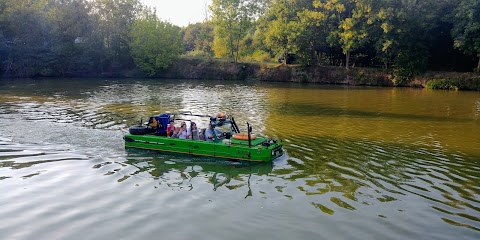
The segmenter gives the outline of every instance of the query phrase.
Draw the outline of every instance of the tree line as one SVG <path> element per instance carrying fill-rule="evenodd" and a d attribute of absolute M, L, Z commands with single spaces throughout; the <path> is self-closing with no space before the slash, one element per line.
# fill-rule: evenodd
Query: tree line
<path fill-rule="evenodd" d="M 28 77 L 37 76 L 97 76 L 99 72 L 107 75 L 127 69 L 139 68 L 149 75 L 153 75 L 161 69 L 165 68 L 180 54 L 184 51 L 182 44 L 181 28 L 159 19 L 154 9 L 150 9 L 141 4 L 139 0 L 1 0 L 0 5 L 0 76 Z"/>
<path fill-rule="evenodd" d="M 390 70 L 397 83 L 405 82 L 425 70 L 464 71 L 480 70 L 480 1 L 476 0 L 254 0 L 213 0 L 209 8 L 211 15 L 210 19 L 181 28 L 159 19 L 155 11 L 144 6 L 137 0 L 3 0 L 0 4 L 0 70 L 2 75 L 15 76 L 55 75 L 75 76 L 87 73 L 108 73 L 126 69 L 140 69 L 151 77 L 168 67 L 179 55 L 226 58 L 233 62 L 253 60 L 260 61 L 272 61 L 282 56 L 283 61 L 294 55 L 298 64 L 352 67 L 382 67 Z"/>

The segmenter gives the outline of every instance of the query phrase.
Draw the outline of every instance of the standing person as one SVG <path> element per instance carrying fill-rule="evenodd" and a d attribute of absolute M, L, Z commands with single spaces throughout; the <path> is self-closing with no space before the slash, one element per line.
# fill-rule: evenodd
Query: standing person
<path fill-rule="evenodd" d="M 214 134 L 213 128 L 211 123 L 209 123 L 208 127 L 205 132 L 205 140 L 208 141 L 213 141 L 214 139 L 213 133 Z"/>
<path fill-rule="evenodd" d="M 167 137 L 172 137 L 173 134 L 176 129 L 175 125 L 174 124 L 174 120 L 172 120 L 174 119 L 170 120 L 170 122 L 166 130 L 167 132 Z"/>
<path fill-rule="evenodd" d="M 182 122 L 179 130 L 178 137 L 181 139 L 187 139 L 188 136 L 186 124 L 185 122 Z"/>
<path fill-rule="evenodd" d="M 195 122 L 191 122 L 191 125 L 187 133 L 189 139 L 198 140 L 200 139 L 199 131 L 197 127 Z"/>

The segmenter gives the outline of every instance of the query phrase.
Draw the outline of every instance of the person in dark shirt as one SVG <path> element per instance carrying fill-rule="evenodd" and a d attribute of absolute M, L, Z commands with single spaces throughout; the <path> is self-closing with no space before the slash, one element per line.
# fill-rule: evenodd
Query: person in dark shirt
<path fill-rule="evenodd" d="M 195 122 L 191 122 L 190 129 L 189 127 L 188 132 L 187 134 L 189 139 L 198 140 L 200 139 L 200 136 L 199 131 L 197 127 Z"/>

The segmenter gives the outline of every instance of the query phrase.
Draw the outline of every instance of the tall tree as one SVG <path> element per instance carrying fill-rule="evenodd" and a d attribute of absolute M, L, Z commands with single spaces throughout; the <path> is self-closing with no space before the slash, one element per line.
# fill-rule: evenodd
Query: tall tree
<path fill-rule="evenodd" d="M 51 69 L 60 75 L 71 74 L 81 74 L 82 71 L 87 71 L 96 65 L 92 53 L 86 45 L 91 46 L 92 41 L 96 41 L 92 36 L 94 29 L 94 23 L 89 15 L 91 10 L 91 4 L 84 0 L 63 0 L 52 2 L 51 7 L 47 14 L 49 20 L 52 24 L 52 35 L 56 41 L 52 47 L 52 54 L 55 56 L 51 63 Z M 82 54 L 88 52 L 90 54 Z"/>
<path fill-rule="evenodd" d="M 2 5 L 3 13 L 0 20 L 3 26 L 2 28 L 6 44 L 6 59 L 4 62 L 4 68 L 5 74 L 14 76 L 27 77 L 35 75 L 47 69 L 47 64 L 51 59 L 50 49 L 54 38 L 50 35 L 51 25 L 46 17 L 45 10 L 48 9 L 48 1 L 44 0 L 40 1 L 26 0 L 6 0 Z"/>
<path fill-rule="evenodd" d="M 367 40 L 368 30 L 367 31 L 368 26 L 372 24 L 371 16 L 372 4 L 370 0 L 314 0 L 313 4 L 316 10 L 320 12 L 318 16 L 326 19 L 331 23 L 338 26 L 338 28 L 333 30 L 328 37 L 328 41 L 333 45 L 338 44 L 342 49 L 345 56 L 345 65 L 348 70 L 350 63 L 350 58 L 351 52 L 359 48 L 365 44 Z"/>
<path fill-rule="evenodd" d="M 233 62 L 237 62 L 239 58 L 240 42 L 252 25 L 253 19 L 257 16 L 258 10 L 258 2 L 254 0 L 213 0 L 210 9 L 213 14 L 213 21 L 215 25 L 215 40 L 214 44 L 216 44 L 218 50 L 218 44 L 225 43 L 225 49 Z"/>
<path fill-rule="evenodd" d="M 284 57 L 283 63 L 287 64 L 287 54 L 297 52 L 299 49 L 297 44 L 297 40 L 300 35 L 301 31 L 300 19 L 297 15 L 298 9 L 295 1 L 291 0 L 276 0 L 271 3 L 270 8 L 266 11 L 266 15 L 264 19 L 262 19 L 263 24 L 260 26 L 265 32 L 265 45 L 271 49 L 277 54 Z"/>
<path fill-rule="evenodd" d="M 310 48 L 308 57 L 310 62 L 317 61 L 321 61 L 321 58 L 328 58 L 330 65 L 335 65 L 334 62 L 336 62 L 332 53 L 335 51 L 341 53 L 342 51 L 340 47 L 339 41 L 331 41 L 331 37 L 334 32 L 338 31 L 339 21 L 337 16 L 328 11 L 322 9 L 321 2 L 317 1 L 309 1 L 309 6 L 304 8 L 303 12 L 299 13 L 300 18 L 306 32 L 300 35 L 300 40 L 304 42 L 301 49 Z"/>
<path fill-rule="evenodd" d="M 207 21 L 200 23 L 190 24 L 182 30 L 183 34 L 183 42 L 186 51 L 198 51 L 208 56 L 212 56 L 212 52 L 213 34 L 213 27 L 211 23 Z"/>
<path fill-rule="evenodd" d="M 437 15 L 439 4 L 444 4 L 435 0 L 414 1 L 406 0 L 382 0 L 379 8 L 376 13 L 378 26 L 382 31 L 378 32 L 376 36 L 379 56 L 383 56 L 386 64 L 391 60 L 394 67 L 393 72 L 395 84 L 402 85 L 408 84 L 413 77 L 426 69 L 428 62 L 428 45 L 433 34 L 430 34 L 435 25 L 434 24 L 438 17 Z"/>
<path fill-rule="evenodd" d="M 195 50 L 195 41 L 197 40 L 200 30 L 201 27 L 200 26 L 201 23 L 196 23 L 194 24 L 189 24 L 189 25 L 182 29 L 182 33 L 183 37 L 182 38 L 184 46 L 186 51 L 191 51 Z"/>
<path fill-rule="evenodd" d="M 210 21 L 207 21 L 203 22 L 199 32 L 197 36 L 198 36 L 195 42 L 195 49 L 201 51 L 207 55 L 208 57 L 212 57 L 213 55 L 213 45 L 212 47 L 214 36 L 214 31 L 213 26 Z"/>
<path fill-rule="evenodd" d="M 454 11 L 454 27 L 452 31 L 452 34 L 454 38 L 454 47 L 462 50 L 467 54 L 475 54 L 479 58 L 477 66 L 476 71 L 480 72 L 480 1 L 476 0 L 461 0 L 458 6 Z"/>
<path fill-rule="evenodd" d="M 130 53 L 129 44 L 131 40 L 130 37 L 130 32 L 133 24 L 137 17 L 144 9 L 139 0 L 94 0 L 94 13 L 99 14 L 99 34 L 101 35 L 105 48 L 106 64 L 114 67 L 114 69 L 120 68 L 120 64 L 129 62 L 130 58 Z"/>
<path fill-rule="evenodd" d="M 138 67 L 144 71 L 150 76 L 155 76 L 159 71 L 168 67 L 180 54 L 183 51 L 181 37 L 180 28 L 167 22 L 160 21 L 155 15 L 140 19 L 134 22 L 130 35 L 132 39 L 132 41 L 130 45 L 133 59 Z"/>

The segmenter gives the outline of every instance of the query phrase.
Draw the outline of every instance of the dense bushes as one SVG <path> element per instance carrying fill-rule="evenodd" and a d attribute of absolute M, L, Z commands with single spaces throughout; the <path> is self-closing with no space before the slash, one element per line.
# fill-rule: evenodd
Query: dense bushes
<path fill-rule="evenodd" d="M 461 79 L 434 79 L 427 82 L 426 87 L 430 89 L 454 90 L 473 90 L 480 91 L 480 77 L 475 77 L 477 78 Z"/>

